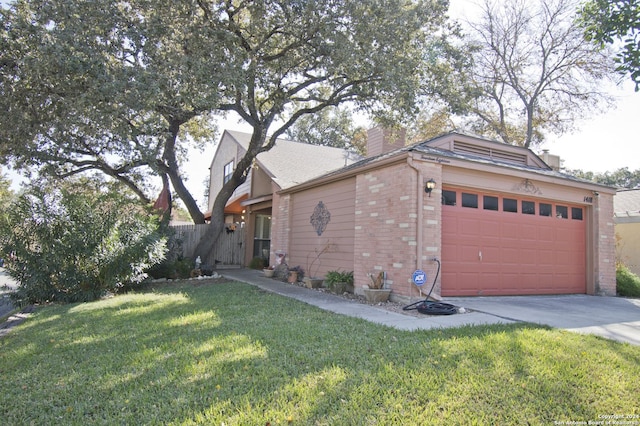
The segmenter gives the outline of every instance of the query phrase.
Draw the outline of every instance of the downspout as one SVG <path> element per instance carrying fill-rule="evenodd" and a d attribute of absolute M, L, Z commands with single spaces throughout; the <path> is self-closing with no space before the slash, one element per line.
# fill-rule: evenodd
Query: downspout
<path fill-rule="evenodd" d="M 423 221 L 424 209 L 423 186 L 423 182 L 424 180 L 422 171 L 414 165 L 413 156 L 409 154 L 407 161 L 408 166 L 415 170 L 417 174 L 417 200 L 416 247 L 416 270 L 422 270 L 423 263 L 422 259 L 423 235 Z"/>

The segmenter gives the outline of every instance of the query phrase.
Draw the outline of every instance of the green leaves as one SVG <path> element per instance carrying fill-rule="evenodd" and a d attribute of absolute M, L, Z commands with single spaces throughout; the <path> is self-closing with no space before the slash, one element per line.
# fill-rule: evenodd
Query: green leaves
<path fill-rule="evenodd" d="M 146 213 L 119 196 L 104 192 L 85 192 L 80 188 L 69 187 L 40 189 L 35 187 L 21 195 L 9 209 L 7 220 L 3 221 L 0 242 L 2 253 L 12 253 L 13 260 L 7 261 L 6 266 L 10 273 L 20 284 L 17 294 L 18 302 L 22 304 L 55 301 L 69 302 L 93 300 L 109 292 L 114 292 L 123 286 L 140 282 L 145 276 L 144 271 L 163 260 L 166 249 L 165 239 L 158 230 L 158 219 Z"/>
<path fill-rule="evenodd" d="M 1 11 L 0 109 L 8 112 L 0 118 L 0 161 L 38 167 L 41 172 L 63 178 L 94 169 L 123 182 L 145 200 L 150 198 L 145 192 L 145 183 L 152 174 L 169 174 L 173 186 L 195 220 L 204 221 L 196 203 L 183 184 L 180 166 L 185 143 L 209 144 L 213 118 L 232 110 L 253 127 L 256 136 L 233 184 L 239 183 L 258 151 L 269 149 L 273 141 L 302 117 L 345 102 L 391 121 L 401 121 L 415 112 L 417 96 L 422 92 L 424 80 L 444 78 L 446 72 L 426 60 L 435 49 L 433 41 L 443 31 L 447 2 L 439 0 L 392 0 L 365 2 L 357 0 L 279 1 L 260 0 L 243 2 L 182 0 L 160 3 L 147 0 L 48 1 L 42 0 L 19 0 L 11 10 Z M 218 204 L 224 204 L 232 190 L 223 193 Z"/>
<path fill-rule="evenodd" d="M 635 90 L 640 91 L 640 2 L 633 0 L 590 0 L 583 7 L 581 16 L 586 38 L 602 46 L 606 44 L 613 44 L 617 52 L 618 71 L 623 74 L 628 74 L 636 85 Z"/>

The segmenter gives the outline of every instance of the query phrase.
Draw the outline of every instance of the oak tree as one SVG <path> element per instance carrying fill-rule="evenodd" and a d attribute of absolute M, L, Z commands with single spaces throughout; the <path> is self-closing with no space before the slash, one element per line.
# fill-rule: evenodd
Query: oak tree
<path fill-rule="evenodd" d="M 547 132 L 560 134 L 572 128 L 575 119 L 606 106 L 608 101 L 603 85 L 612 77 L 612 62 L 608 52 L 585 42 L 583 32 L 578 20 L 576 3 L 571 0 L 538 0 L 534 2 L 522 0 L 503 2 L 484 0 L 479 18 L 468 22 L 469 39 L 473 47 L 473 64 L 469 73 L 460 76 L 460 86 L 465 88 L 467 106 L 473 118 L 470 125 L 477 133 L 496 138 L 506 143 L 531 147 L 541 142 Z"/>
<path fill-rule="evenodd" d="M 211 132 L 213 119 L 228 112 L 236 113 L 253 129 L 249 147 L 213 204 L 211 225 L 196 252 L 204 257 L 211 249 L 211 243 L 222 231 L 225 205 L 234 190 L 245 181 L 254 158 L 271 147 L 298 119 L 347 102 L 370 114 L 397 121 L 415 111 L 415 98 L 425 80 L 440 78 L 434 47 L 446 40 L 446 0 L 390 0 L 383 2 L 364 2 L 357 0 L 247 0 L 182 0 L 162 3 L 146 0 L 80 0 L 72 2 L 57 0 L 17 0 L 11 10 L 1 12 L 0 105 L 8 113 L 0 119 L 0 158 L 19 166 L 36 165 L 44 173 L 64 177 L 88 170 L 97 170 L 125 183 L 143 199 L 148 176 L 165 173 L 197 224 L 205 219 L 184 184 L 181 168 L 186 143 L 206 143 Z"/>

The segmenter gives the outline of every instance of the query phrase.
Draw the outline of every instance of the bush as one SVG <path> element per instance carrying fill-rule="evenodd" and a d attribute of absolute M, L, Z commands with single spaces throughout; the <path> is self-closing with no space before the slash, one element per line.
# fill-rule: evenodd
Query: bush
<path fill-rule="evenodd" d="M 330 286 L 333 284 L 343 282 L 349 284 L 353 284 L 354 280 L 353 271 L 346 271 L 342 272 L 337 270 L 328 271 L 325 277 L 325 282 Z"/>
<path fill-rule="evenodd" d="M 640 297 L 640 277 L 630 271 L 627 267 L 620 263 L 616 267 L 616 279 L 617 295 L 625 297 Z"/>
<path fill-rule="evenodd" d="M 3 253 L 12 253 L 12 260 L 5 265 L 9 273 L 20 284 L 13 298 L 20 305 L 52 301 L 67 302 L 89 301 L 131 285 L 141 282 L 146 277 L 145 270 L 163 260 L 166 249 L 166 239 L 159 230 L 159 219 L 123 198 L 120 194 L 112 194 L 78 185 L 69 185 L 60 189 L 42 189 L 35 187 L 28 190 L 13 203 L 1 224 L 0 245 Z"/>
<path fill-rule="evenodd" d="M 265 268 L 266 266 L 266 262 L 264 258 L 260 257 L 254 257 L 250 262 L 249 264 L 249 268 L 254 269 L 261 270 Z"/>

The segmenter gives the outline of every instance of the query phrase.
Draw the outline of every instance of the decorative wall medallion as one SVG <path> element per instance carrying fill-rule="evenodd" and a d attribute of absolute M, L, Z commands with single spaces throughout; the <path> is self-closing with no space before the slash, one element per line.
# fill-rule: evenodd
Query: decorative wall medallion
<path fill-rule="evenodd" d="M 532 182 L 528 179 L 524 179 L 521 183 L 515 186 L 514 189 L 515 190 L 531 194 L 542 194 L 542 191 Z"/>
<path fill-rule="evenodd" d="M 316 206 L 313 213 L 310 218 L 310 222 L 316 231 L 317 235 L 321 236 L 330 220 L 331 215 L 321 200 Z"/>

